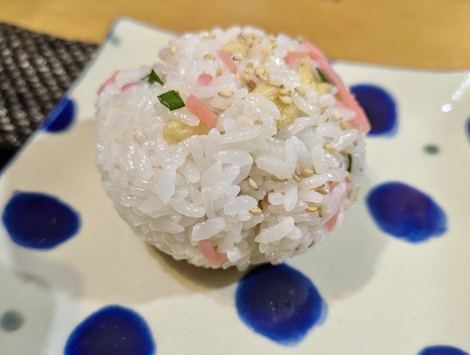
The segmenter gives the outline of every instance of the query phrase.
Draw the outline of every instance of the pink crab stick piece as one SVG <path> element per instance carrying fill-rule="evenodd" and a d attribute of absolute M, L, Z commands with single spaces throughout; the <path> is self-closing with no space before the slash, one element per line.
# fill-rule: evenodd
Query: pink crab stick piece
<path fill-rule="evenodd" d="M 98 95 L 100 94 L 105 90 L 108 85 L 116 83 L 116 78 L 119 72 L 120 71 L 115 71 L 112 76 L 105 81 L 101 86 L 98 91 Z M 121 88 L 121 92 L 124 91 L 125 91 L 137 85 L 138 84 L 134 82 L 123 85 Z"/>
<path fill-rule="evenodd" d="M 338 220 L 339 212 L 336 212 L 326 223 L 326 228 L 328 232 L 332 232 L 336 227 Z"/>
<path fill-rule="evenodd" d="M 109 85 L 116 82 L 116 77 L 118 73 L 118 71 L 115 71 L 112 76 L 105 81 L 100 87 L 98 91 L 98 95 L 102 93 L 108 85 Z"/>
<path fill-rule="evenodd" d="M 202 87 L 205 87 L 211 85 L 213 80 L 213 77 L 209 74 L 204 73 L 204 74 L 199 75 L 198 79 L 197 80 L 197 84 Z"/>
<path fill-rule="evenodd" d="M 338 210 L 326 221 L 326 227 L 328 232 L 331 232 L 337 227 L 340 210 L 342 209 L 347 199 L 347 195 L 350 189 L 350 183 L 346 183 L 344 192 L 341 197 Z M 334 190 L 337 186 L 341 184 L 337 182 L 334 182 L 330 183 L 330 190 Z"/>
<path fill-rule="evenodd" d="M 366 115 L 358 103 L 351 94 L 342 81 L 334 72 L 329 63 L 325 55 L 316 47 L 311 43 L 305 40 L 302 44 L 303 48 L 316 63 L 318 68 L 322 70 L 334 86 L 337 88 L 339 97 L 343 102 L 345 106 L 356 113 L 356 117 L 348 121 L 352 127 L 360 130 L 366 133 L 370 130 L 371 127 Z M 299 51 L 299 55 L 305 53 Z M 290 60 L 293 60 L 293 56 Z"/>
<path fill-rule="evenodd" d="M 129 83 L 124 85 L 123 87 L 122 85 L 121 91 L 125 91 L 132 88 L 133 87 L 137 85 L 137 83 L 133 82 L 134 83 Z"/>
<path fill-rule="evenodd" d="M 232 58 L 232 54 L 219 50 L 218 49 L 217 54 L 229 71 L 234 74 L 236 73 L 237 69 L 236 65 Z"/>
<path fill-rule="evenodd" d="M 222 266 L 228 260 L 227 255 L 226 253 L 220 253 L 213 245 L 209 240 L 202 240 L 198 242 L 199 248 L 201 251 L 203 255 L 213 266 L 218 267 Z"/>
<path fill-rule="evenodd" d="M 370 124 L 365 113 L 351 94 L 342 81 L 336 74 L 331 67 L 330 64 L 323 53 L 311 43 L 305 40 L 302 44 L 303 50 L 296 52 L 289 53 L 284 57 L 284 61 L 291 67 L 299 62 L 304 58 L 308 56 L 316 62 L 318 68 L 322 70 L 331 82 L 338 90 L 338 96 L 343 102 L 344 106 L 356 113 L 356 117 L 348 122 L 350 123 L 351 127 L 358 129 L 364 132 L 368 132 L 370 129 Z"/>
<path fill-rule="evenodd" d="M 192 113 L 204 124 L 209 128 L 215 127 L 218 121 L 218 116 L 206 105 L 200 100 L 193 95 L 190 95 L 187 100 L 185 104 L 188 110 Z"/>
<path fill-rule="evenodd" d="M 284 57 L 284 61 L 285 61 L 287 65 L 292 66 L 298 64 L 303 58 L 308 57 L 309 57 L 309 54 L 306 52 L 290 52 Z"/>

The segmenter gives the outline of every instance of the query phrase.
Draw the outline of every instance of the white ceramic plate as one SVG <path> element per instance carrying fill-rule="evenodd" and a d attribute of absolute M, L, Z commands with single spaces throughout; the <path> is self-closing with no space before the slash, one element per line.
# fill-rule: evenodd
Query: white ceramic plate
<path fill-rule="evenodd" d="M 467 121 L 470 114 L 470 72 L 437 72 L 404 70 L 337 62 L 333 66 L 348 85 L 368 83 L 379 86 L 391 94 L 397 105 L 398 127 L 395 135 L 368 137 L 366 180 L 358 200 L 342 227 L 307 254 L 288 261 L 289 265 L 307 276 L 317 288 L 328 307 L 327 315 L 321 324 L 316 324 L 299 343 L 289 346 L 282 345 L 255 332 L 239 319 L 235 305 L 235 294 L 239 280 L 244 274 L 234 270 L 210 271 L 196 268 L 162 255 L 139 239 L 119 217 L 100 186 L 100 177 L 94 165 L 94 102 L 99 85 L 116 70 L 154 63 L 160 48 L 173 34 L 122 18 L 116 24 L 94 60 L 67 95 L 76 103 L 76 120 L 71 128 L 61 133 L 39 132 L 0 178 L 0 205 L 3 212 L 15 191 L 38 192 L 55 196 L 79 213 L 81 222 L 79 232 L 67 241 L 48 251 L 25 248 L 12 241 L 4 225 L 0 226 L 0 354 L 62 354 L 72 331 L 89 315 L 109 305 L 121 305 L 138 313 L 149 326 L 159 354 L 365 354 L 416 355 L 427 346 L 448 345 L 470 352 L 470 257 L 470 220 L 468 216 L 470 153 Z M 411 243 L 394 237 L 382 231 L 369 213 L 365 199 L 378 184 L 399 180 L 433 197 L 447 217 L 447 229 L 444 234 L 421 243 Z M 434 146 L 434 155 L 424 150 L 427 145 Z"/>

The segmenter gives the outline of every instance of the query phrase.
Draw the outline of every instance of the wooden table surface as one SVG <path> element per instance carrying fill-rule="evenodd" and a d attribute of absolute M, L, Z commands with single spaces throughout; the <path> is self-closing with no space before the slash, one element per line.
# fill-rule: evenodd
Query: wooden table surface
<path fill-rule="evenodd" d="M 174 0 L 0 0 L 0 21 L 18 25 L 64 38 L 99 43 L 103 40 L 110 26 L 118 16 L 127 16 L 157 26 L 180 32 L 205 29 L 217 26 L 225 27 L 235 24 L 249 24 L 259 26 L 270 32 L 284 32 L 294 36 L 303 35 L 318 45 L 331 58 L 404 67 L 441 69 L 470 69 L 470 0 L 235 0 L 196 0 L 192 1 Z"/>

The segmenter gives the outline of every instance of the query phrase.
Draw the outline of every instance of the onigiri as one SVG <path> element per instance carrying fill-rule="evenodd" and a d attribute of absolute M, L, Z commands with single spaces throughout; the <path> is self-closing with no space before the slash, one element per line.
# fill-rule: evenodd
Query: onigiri
<path fill-rule="evenodd" d="M 96 162 L 102 177 L 102 185 L 120 215 L 138 235 L 161 250 L 179 260 L 186 260 L 195 265 L 212 268 L 227 268 L 234 265 L 242 271 L 251 264 L 280 263 L 288 258 L 305 252 L 340 225 L 355 199 L 364 171 L 364 136 L 370 128 L 366 115 L 331 67 L 321 51 L 305 39 L 292 38 L 284 34 L 269 35 L 255 27 L 233 27 L 226 30 L 218 29 L 186 34 L 174 39 L 162 50 L 153 65 L 117 71 L 100 89 L 97 101 L 97 121 Z"/>

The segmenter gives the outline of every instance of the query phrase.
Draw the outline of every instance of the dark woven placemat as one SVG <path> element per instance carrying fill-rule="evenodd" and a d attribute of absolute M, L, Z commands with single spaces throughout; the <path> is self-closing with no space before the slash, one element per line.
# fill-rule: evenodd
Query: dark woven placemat
<path fill-rule="evenodd" d="M 97 45 L 66 40 L 28 30 L 8 24 L 0 23 L 0 170 L 19 149 L 26 140 L 43 122 L 47 115 L 60 99 L 73 82 L 79 75 L 96 50 Z"/>

